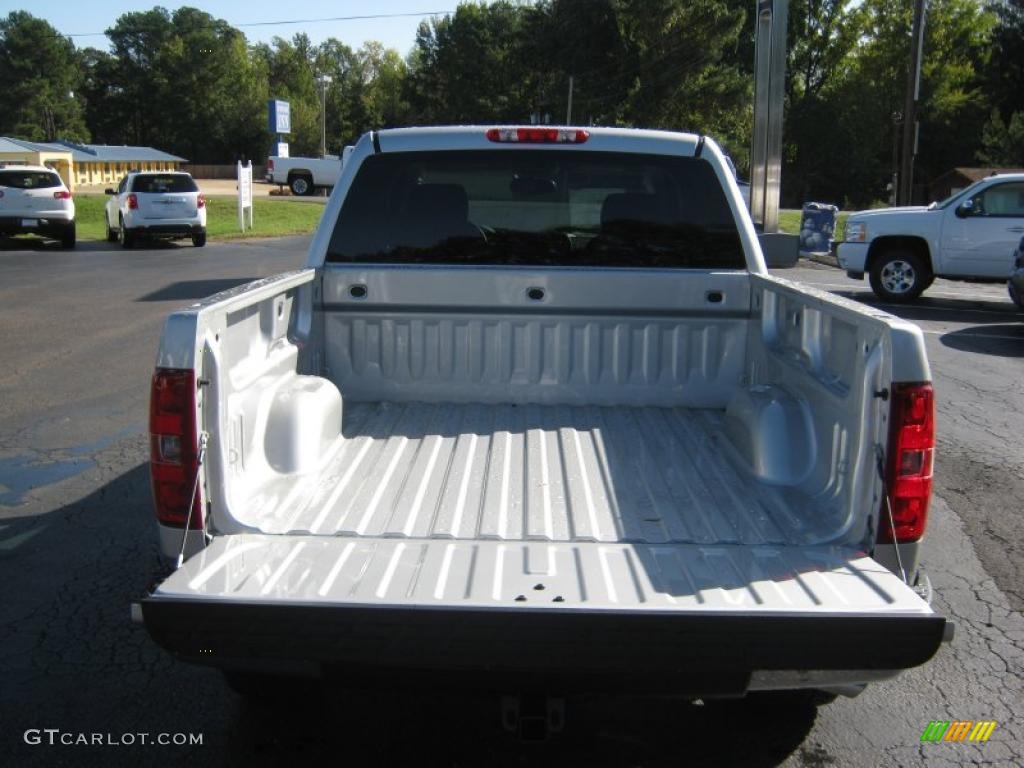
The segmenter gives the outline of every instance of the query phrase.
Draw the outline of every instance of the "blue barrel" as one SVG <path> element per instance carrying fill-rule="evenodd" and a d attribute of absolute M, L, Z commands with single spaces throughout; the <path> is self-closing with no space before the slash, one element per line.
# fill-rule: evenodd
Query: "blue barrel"
<path fill-rule="evenodd" d="M 836 216 L 838 209 L 835 205 L 812 202 L 803 204 L 799 237 L 801 253 L 829 252 L 835 228 Z"/>

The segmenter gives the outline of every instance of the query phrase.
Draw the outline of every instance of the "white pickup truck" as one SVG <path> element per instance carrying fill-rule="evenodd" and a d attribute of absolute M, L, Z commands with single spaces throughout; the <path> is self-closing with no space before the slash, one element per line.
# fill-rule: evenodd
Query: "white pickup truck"
<path fill-rule="evenodd" d="M 915 300 L 938 277 L 974 281 L 1006 282 L 1014 268 L 1014 251 L 1024 232 L 1024 174 L 1002 174 L 988 177 L 956 193 L 944 201 L 924 207 L 905 207 L 856 212 L 848 216 L 844 241 L 837 245 L 838 264 L 853 278 L 861 280 L 867 272 L 873 292 L 884 301 L 902 302 Z"/>
<path fill-rule="evenodd" d="M 384 130 L 362 137 L 340 177 L 310 249 L 306 268 L 221 293 L 169 316 L 160 343 L 151 401 L 152 475 L 160 541 L 175 569 L 132 609 L 158 643 L 184 660 L 222 667 L 234 682 L 262 672 L 380 680 L 387 674 L 502 690 L 630 691 L 710 698 L 783 688 L 849 692 L 929 660 L 952 629 L 930 606 L 930 587 L 918 565 L 931 491 L 934 415 L 929 368 L 919 327 L 883 312 L 769 275 L 737 185 L 714 141 L 690 134 L 620 129 L 458 127 Z"/>
<path fill-rule="evenodd" d="M 341 157 L 328 155 L 323 158 L 269 156 L 265 171 L 265 180 L 269 183 L 288 186 L 292 193 L 298 196 L 313 195 L 319 190 L 331 190 L 339 179 L 345 161 L 353 150 L 353 146 L 346 146 Z"/>

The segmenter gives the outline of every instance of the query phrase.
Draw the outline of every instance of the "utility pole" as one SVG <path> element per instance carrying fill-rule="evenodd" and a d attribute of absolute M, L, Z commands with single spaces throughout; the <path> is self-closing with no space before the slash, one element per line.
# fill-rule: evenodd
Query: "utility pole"
<path fill-rule="evenodd" d="M 322 132 L 321 155 L 322 158 L 326 157 L 326 95 L 327 85 L 332 82 L 332 78 L 327 75 L 321 75 L 320 80 L 322 87 Z"/>
<path fill-rule="evenodd" d="M 896 205 L 899 195 L 900 163 L 899 158 L 901 131 L 903 116 L 900 111 L 894 111 L 891 116 L 892 128 L 892 169 L 891 180 L 888 186 L 887 204 L 891 206 Z"/>
<path fill-rule="evenodd" d="M 572 121 L 572 111 L 573 91 L 574 79 L 572 75 L 570 75 L 569 80 L 566 125 L 571 125 Z"/>
<path fill-rule="evenodd" d="M 908 67 L 903 124 L 901 165 L 899 177 L 899 185 L 898 204 L 908 205 L 912 202 L 914 161 L 918 147 L 918 130 L 919 126 L 916 113 L 920 90 L 920 81 L 923 52 L 926 6 L 926 0 L 915 0 L 910 57 Z"/>

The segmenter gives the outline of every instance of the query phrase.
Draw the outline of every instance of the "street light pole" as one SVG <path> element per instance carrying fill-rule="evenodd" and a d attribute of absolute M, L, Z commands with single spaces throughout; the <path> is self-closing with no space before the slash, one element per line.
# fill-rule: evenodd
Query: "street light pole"
<path fill-rule="evenodd" d="M 573 91 L 574 79 L 571 74 L 569 78 L 568 91 L 567 110 L 566 125 L 572 125 L 572 113 Z"/>
<path fill-rule="evenodd" d="M 321 75 L 320 80 L 322 87 L 322 131 L 321 154 L 322 158 L 326 157 L 326 95 L 327 85 L 334 80 L 328 75 Z"/>
<path fill-rule="evenodd" d="M 915 0 L 912 30 L 911 50 L 908 71 L 903 118 L 902 151 L 899 182 L 898 205 L 911 205 L 913 193 L 913 173 L 915 157 L 917 153 L 918 133 L 917 107 L 919 98 L 926 8 L 926 0 Z"/>

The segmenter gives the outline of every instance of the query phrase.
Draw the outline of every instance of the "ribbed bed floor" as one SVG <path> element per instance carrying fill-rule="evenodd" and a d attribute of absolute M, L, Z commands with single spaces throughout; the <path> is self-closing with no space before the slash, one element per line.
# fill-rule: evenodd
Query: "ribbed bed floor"
<path fill-rule="evenodd" d="M 278 487 L 257 494 L 250 506 L 262 531 L 399 537 L 568 541 L 607 541 L 798 545 L 816 542 L 823 536 L 808 509 L 793 509 L 793 493 L 785 498 L 738 467 L 722 432 L 722 412 L 673 408 L 346 402 L 342 444 L 321 473 L 292 484 L 286 494 Z"/>

